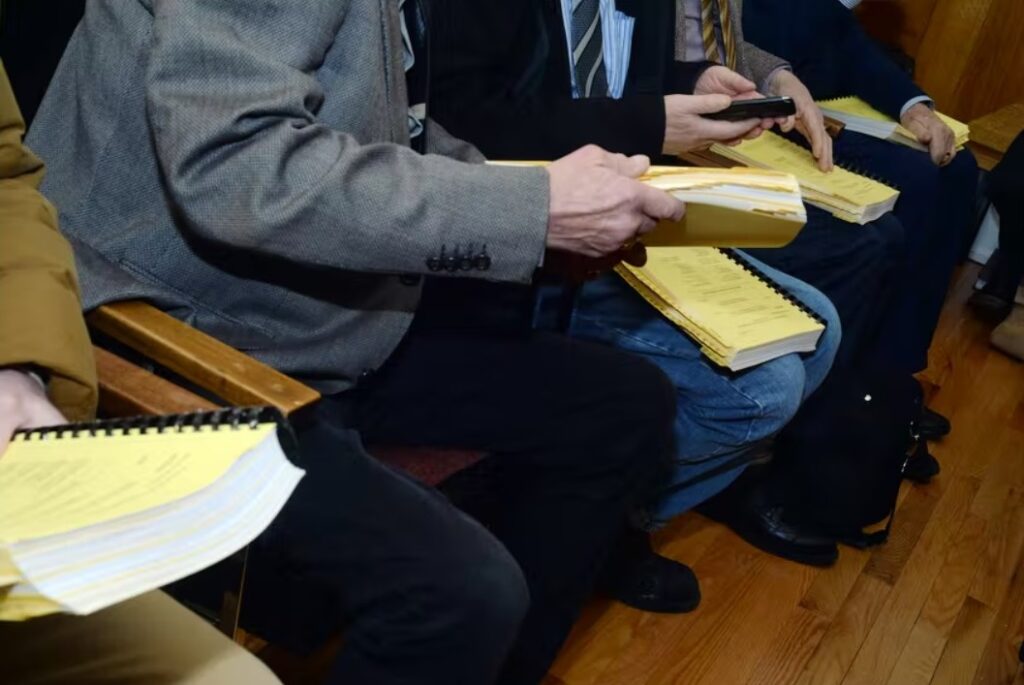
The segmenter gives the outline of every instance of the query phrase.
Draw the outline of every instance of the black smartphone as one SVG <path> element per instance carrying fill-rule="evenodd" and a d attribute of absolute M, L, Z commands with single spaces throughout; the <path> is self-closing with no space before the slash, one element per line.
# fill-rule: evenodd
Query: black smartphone
<path fill-rule="evenodd" d="M 735 101 L 727 108 L 718 112 L 702 114 L 705 118 L 724 121 L 741 121 L 749 119 L 767 119 L 791 116 L 797 112 L 792 98 L 786 97 L 772 97 L 760 99 L 740 100 Z"/>

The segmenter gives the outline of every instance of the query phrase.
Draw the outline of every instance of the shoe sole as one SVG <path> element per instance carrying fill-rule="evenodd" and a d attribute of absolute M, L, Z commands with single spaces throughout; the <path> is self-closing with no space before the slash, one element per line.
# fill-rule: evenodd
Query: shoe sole
<path fill-rule="evenodd" d="M 635 609 L 649 613 L 666 614 L 680 614 L 689 613 L 695 610 L 699 607 L 702 598 L 699 596 L 694 599 L 689 600 L 685 602 L 669 603 L 658 601 L 653 601 L 649 603 L 642 601 L 626 601 L 616 598 L 616 601 Z"/>

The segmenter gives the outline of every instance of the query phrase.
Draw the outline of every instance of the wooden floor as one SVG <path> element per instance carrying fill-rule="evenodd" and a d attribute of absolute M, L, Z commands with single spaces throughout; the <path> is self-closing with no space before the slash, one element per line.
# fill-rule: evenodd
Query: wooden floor
<path fill-rule="evenodd" d="M 977 268 L 964 270 L 944 312 L 926 380 L 932 394 L 930 405 L 953 419 L 954 433 L 932 448 L 944 471 L 930 486 L 905 486 L 891 542 L 871 553 L 844 548 L 836 567 L 817 571 L 759 553 L 723 528 L 696 515 L 685 516 L 659 537 L 661 552 L 693 566 L 701 581 L 704 601 L 696 612 L 681 616 L 649 615 L 606 602 L 590 605 L 544 685 L 1024 685 L 1024 673 L 1018 657 L 1024 629 L 1024 367 L 988 347 L 986 326 L 974 319 L 964 306 Z"/>

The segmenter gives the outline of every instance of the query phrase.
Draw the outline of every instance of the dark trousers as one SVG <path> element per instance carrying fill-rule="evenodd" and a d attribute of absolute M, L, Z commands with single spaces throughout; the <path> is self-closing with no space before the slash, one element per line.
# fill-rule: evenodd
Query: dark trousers
<path fill-rule="evenodd" d="M 989 176 L 988 194 L 1000 217 L 1000 251 L 1003 256 L 1003 263 L 1008 275 L 1006 280 L 1013 283 L 1019 283 L 1024 275 L 1024 132 L 1014 141 L 1000 162 Z"/>
<path fill-rule="evenodd" d="M 901 191 L 894 213 L 904 228 L 906 246 L 892 294 L 892 301 L 881 322 L 882 334 L 869 353 L 872 360 L 884 368 L 914 374 L 928 367 L 927 355 L 953 273 L 972 225 L 978 176 L 977 164 L 970 151 L 962 150 L 949 165 L 941 168 L 933 164 L 926 153 L 857 133 L 845 132 L 835 140 L 835 155 L 838 162 L 866 171 Z"/>
<path fill-rule="evenodd" d="M 335 671 L 335 682 L 350 684 L 437 684 L 536 683 L 543 677 L 588 596 L 610 546 L 624 526 L 625 514 L 659 477 L 672 449 L 673 389 L 659 370 L 637 357 L 559 337 L 538 334 L 502 335 L 432 326 L 425 316 L 383 368 L 352 392 L 324 401 L 313 424 L 299 434 L 309 473 L 257 551 L 262 567 L 254 561 L 249 596 L 267 597 L 279 632 L 293 631 L 292 638 L 317 639 L 347 621 L 345 648 Z M 356 426 L 368 443 L 465 448 L 487 451 L 502 466 L 492 535 L 452 507 L 445 499 L 368 459 L 345 424 Z"/>
<path fill-rule="evenodd" d="M 861 364 L 865 349 L 882 334 L 880 329 L 883 313 L 891 301 L 897 271 L 905 250 L 903 226 L 890 214 L 872 223 L 862 226 L 839 220 L 823 210 L 808 206 L 808 223 L 794 241 L 783 248 L 746 250 L 758 259 L 819 289 L 832 301 L 838 311 L 842 327 L 842 339 L 832 373 Z"/>

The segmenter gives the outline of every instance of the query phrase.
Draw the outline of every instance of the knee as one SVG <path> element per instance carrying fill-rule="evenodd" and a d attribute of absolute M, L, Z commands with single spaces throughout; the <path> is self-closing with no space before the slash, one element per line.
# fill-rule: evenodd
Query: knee
<path fill-rule="evenodd" d="M 774 435 L 783 429 L 794 417 L 802 404 L 806 382 L 806 372 L 803 360 L 795 353 L 775 360 L 770 364 L 771 374 L 762 385 L 762 395 L 757 399 L 760 409 L 757 421 L 748 437 L 748 442 L 755 442 Z"/>
<path fill-rule="evenodd" d="M 458 549 L 439 550 L 429 580 L 423 589 L 435 617 L 451 635 L 460 634 L 478 641 L 483 640 L 498 650 L 511 644 L 530 605 L 530 595 L 524 575 L 510 553 L 497 541 L 481 530 L 481 536 L 474 540 L 460 540 Z"/>
<path fill-rule="evenodd" d="M 675 386 L 669 378 L 657 365 L 638 355 L 620 352 L 618 362 L 607 379 L 608 387 L 615 393 L 614 402 L 618 413 L 632 430 L 669 430 L 673 423 L 676 410 L 677 395 Z"/>
<path fill-rule="evenodd" d="M 830 365 L 835 357 L 842 339 L 842 325 L 840 315 L 832 302 L 823 296 L 820 302 L 815 303 L 814 310 L 824 322 L 825 327 L 818 344 L 818 349 L 822 355 L 828 357 Z"/>
<path fill-rule="evenodd" d="M 973 194 L 976 188 L 979 174 L 979 169 L 976 158 L 971 151 L 965 148 L 957 153 L 951 163 L 942 169 L 942 173 L 948 178 L 952 178 L 958 189 Z"/>

